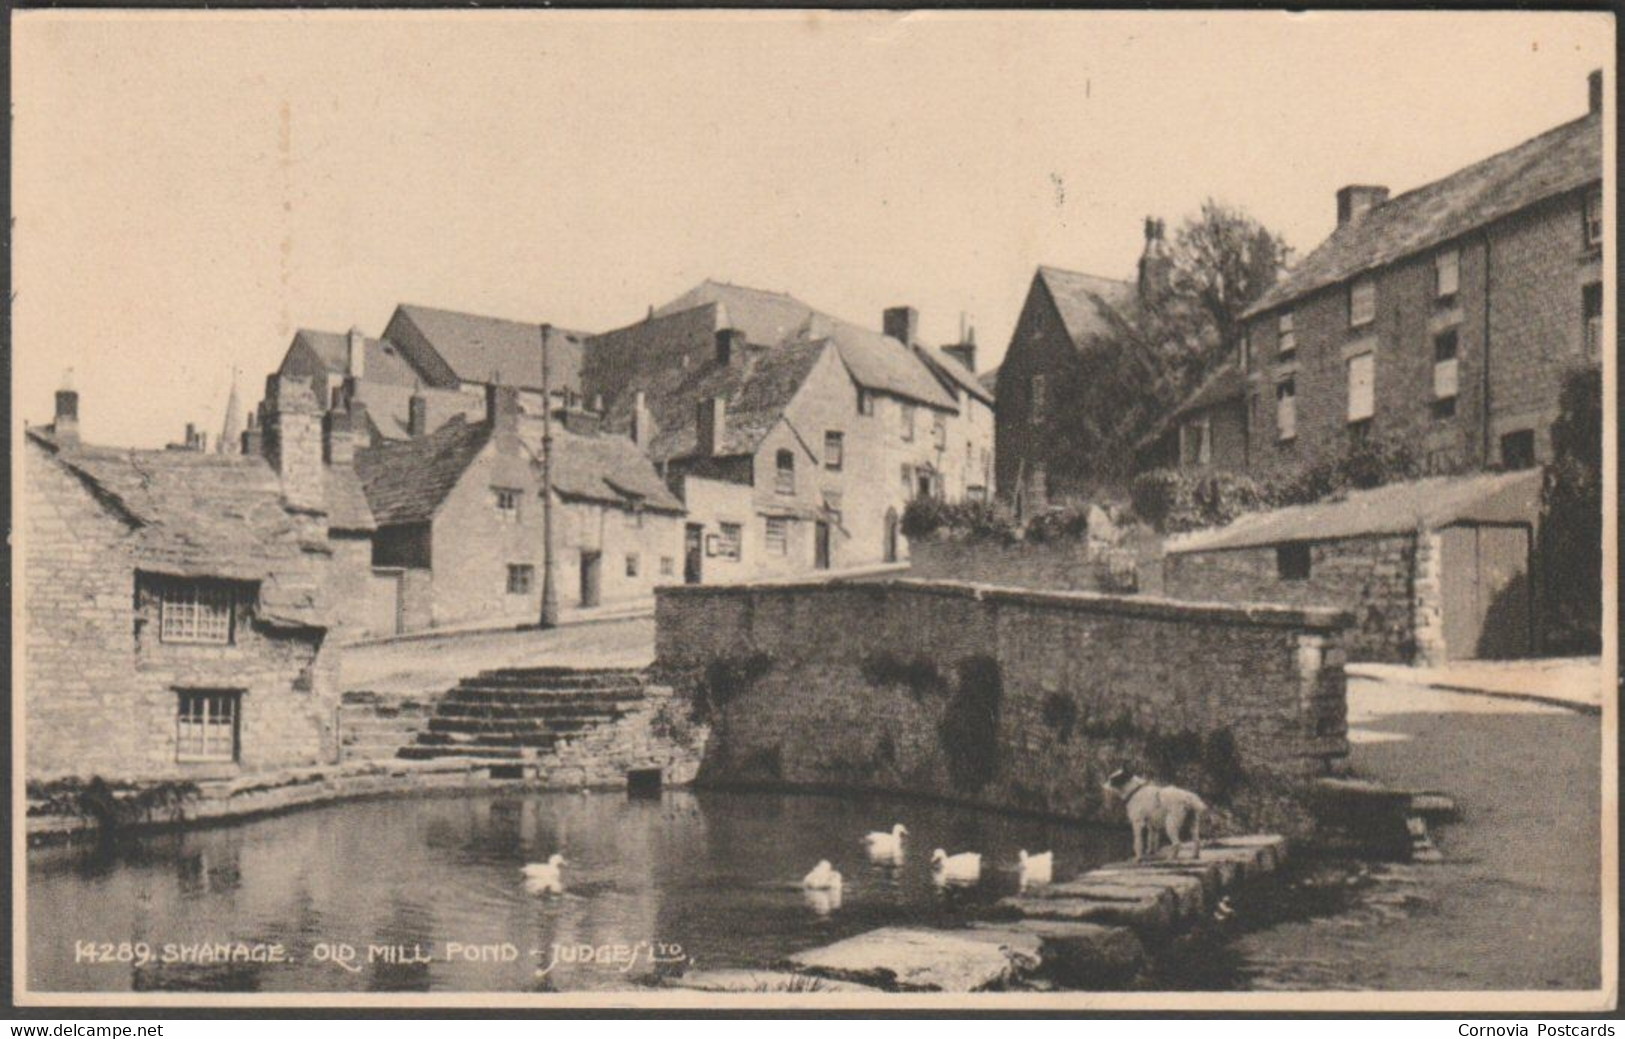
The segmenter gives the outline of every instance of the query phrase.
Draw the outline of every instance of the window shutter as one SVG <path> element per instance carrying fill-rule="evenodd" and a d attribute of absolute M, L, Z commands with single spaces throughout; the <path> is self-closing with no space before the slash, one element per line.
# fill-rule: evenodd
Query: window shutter
<path fill-rule="evenodd" d="M 1436 399 L 1454 398 L 1458 393 L 1458 363 L 1455 357 L 1435 363 L 1434 369 L 1434 395 Z"/>
<path fill-rule="evenodd" d="M 1353 422 L 1371 418 L 1374 413 L 1374 354 L 1368 353 L 1353 357 L 1348 362 L 1348 421 Z"/>

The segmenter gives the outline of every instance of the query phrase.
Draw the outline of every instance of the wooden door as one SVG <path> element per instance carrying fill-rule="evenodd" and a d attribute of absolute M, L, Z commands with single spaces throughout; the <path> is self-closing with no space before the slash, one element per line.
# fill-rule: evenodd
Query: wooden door
<path fill-rule="evenodd" d="M 1450 659 L 1508 658 L 1528 655 L 1532 645 L 1529 571 L 1530 531 L 1524 526 L 1463 525 L 1442 529 L 1441 592 L 1447 654 Z"/>
<path fill-rule="evenodd" d="M 596 551 L 583 551 L 581 555 L 580 568 L 580 604 L 584 609 L 599 606 L 601 599 L 601 553 Z"/>
<path fill-rule="evenodd" d="M 703 525 L 690 523 L 685 526 L 685 548 L 684 581 L 688 584 L 697 584 L 702 582 L 703 552 Z"/>
<path fill-rule="evenodd" d="M 895 509 L 888 509 L 885 519 L 884 561 L 890 563 L 898 561 L 898 516 Z"/>
<path fill-rule="evenodd" d="M 374 570 L 369 587 L 365 633 L 374 636 L 386 636 L 403 633 L 404 628 L 404 574 L 397 570 Z"/>
<path fill-rule="evenodd" d="M 830 525 L 823 521 L 817 521 L 815 529 L 815 569 L 829 569 L 831 565 L 831 536 Z"/>

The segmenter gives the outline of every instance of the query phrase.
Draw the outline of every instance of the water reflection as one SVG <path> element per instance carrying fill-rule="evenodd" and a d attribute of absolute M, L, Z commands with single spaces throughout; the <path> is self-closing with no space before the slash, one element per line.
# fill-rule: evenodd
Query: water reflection
<path fill-rule="evenodd" d="M 1058 873 L 1064 876 L 1126 853 L 1126 838 L 1119 834 L 900 799 L 668 792 L 657 798 L 568 794 L 357 802 L 231 827 L 163 835 L 117 847 L 44 849 L 29 854 L 29 973 L 35 990 L 416 991 L 521 991 L 623 988 L 684 967 L 760 967 L 812 945 L 892 923 L 956 923 L 974 906 L 1016 890 L 1020 847 L 1055 847 Z M 976 885 L 939 890 L 933 883 L 928 850 L 939 845 L 980 850 L 985 865 Z M 871 861 L 861 837 L 896 820 L 907 821 L 904 855 Z M 565 854 L 562 893 L 527 892 L 522 867 Z M 840 892 L 802 890 L 802 875 L 822 858 L 844 875 Z M 151 950 L 145 963 L 118 954 L 123 944 Z M 262 962 L 271 947 L 283 949 L 286 962 Z"/>

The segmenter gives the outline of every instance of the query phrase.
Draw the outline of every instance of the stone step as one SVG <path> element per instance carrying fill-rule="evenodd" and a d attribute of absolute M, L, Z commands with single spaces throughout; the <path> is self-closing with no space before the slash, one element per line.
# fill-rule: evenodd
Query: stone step
<path fill-rule="evenodd" d="M 540 690 L 513 687 L 459 686 L 449 691 L 439 705 L 442 709 L 447 703 L 523 704 L 618 702 L 642 700 L 647 694 L 644 686 L 621 686 L 585 689 Z"/>
<path fill-rule="evenodd" d="M 415 745 L 401 748 L 396 757 L 411 760 L 426 760 L 445 757 L 464 757 L 506 763 L 517 762 L 523 759 L 523 752 L 516 748 L 474 748 L 459 746 L 432 746 Z"/>
<path fill-rule="evenodd" d="M 495 734 L 530 735 L 548 735 L 577 732 L 615 721 L 618 715 L 605 713 L 583 718 L 536 721 L 495 720 L 461 717 L 438 717 L 430 721 L 425 731 L 429 733 L 479 735 Z"/>
<path fill-rule="evenodd" d="M 541 703 L 529 704 L 454 702 L 443 704 L 436 716 L 444 718 L 456 717 L 514 721 L 602 717 L 609 714 L 621 714 L 636 706 L 641 701 L 629 700 L 586 703 Z"/>
<path fill-rule="evenodd" d="M 1032 934 L 1042 941 L 1038 974 L 1066 988 L 1077 989 L 1124 988 L 1146 965 L 1146 951 L 1140 939 L 1131 928 L 1083 922 L 1033 919 L 996 924 L 975 923 L 972 928 Z"/>
<path fill-rule="evenodd" d="M 899 991 L 971 992 L 999 988 L 1017 978 L 1035 971 L 1041 963 L 1042 937 L 1029 931 L 992 927 L 961 930 L 945 930 L 903 927 L 885 927 L 790 956 L 789 963 L 796 969 L 812 975 Z"/>
<path fill-rule="evenodd" d="M 645 682 L 644 676 L 637 672 L 575 672 L 564 674 L 535 676 L 502 671 L 498 672 L 483 672 L 471 678 L 465 678 L 458 685 L 494 688 L 514 688 L 536 690 L 585 690 L 634 686 L 641 687 Z"/>

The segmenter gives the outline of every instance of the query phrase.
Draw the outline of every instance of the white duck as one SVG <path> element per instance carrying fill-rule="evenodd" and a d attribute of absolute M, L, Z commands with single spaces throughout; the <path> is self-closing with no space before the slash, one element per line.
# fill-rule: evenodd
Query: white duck
<path fill-rule="evenodd" d="M 521 867 L 526 888 L 532 893 L 551 892 L 557 894 L 563 892 L 563 882 L 560 868 L 567 864 L 562 854 L 554 853 L 546 863 L 531 863 Z"/>
<path fill-rule="evenodd" d="M 1031 855 L 1024 849 L 1019 852 L 1019 861 L 1020 881 L 1022 886 L 1033 885 L 1047 885 L 1053 881 L 1053 851 Z"/>
<path fill-rule="evenodd" d="M 828 860 L 820 860 L 817 864 L 803 879 L 802 885 L 804 889 L 811 891 L 819 891 L 840 892 L 843 882 L 842 875 L 834 869 Z"/>
<path fill-rule="evenodd" d="M 870 857 L 875 860 L 890 861 L 900 860 L 903 856 L 902 837 L 909 832 L 902 823 L 896 823 L 890 832 L 877 831 L 868 833 L 862 840 Z"/>
<path fill-rule="evenodd" d="M 938 848 L 933 851 L 932 858 L 933 871 L 939 883 L 973 884 L 979 880 L 981 868 L 981 854 L 973 852 L 966 852 L 950 856 L 942 849 Z"/>

